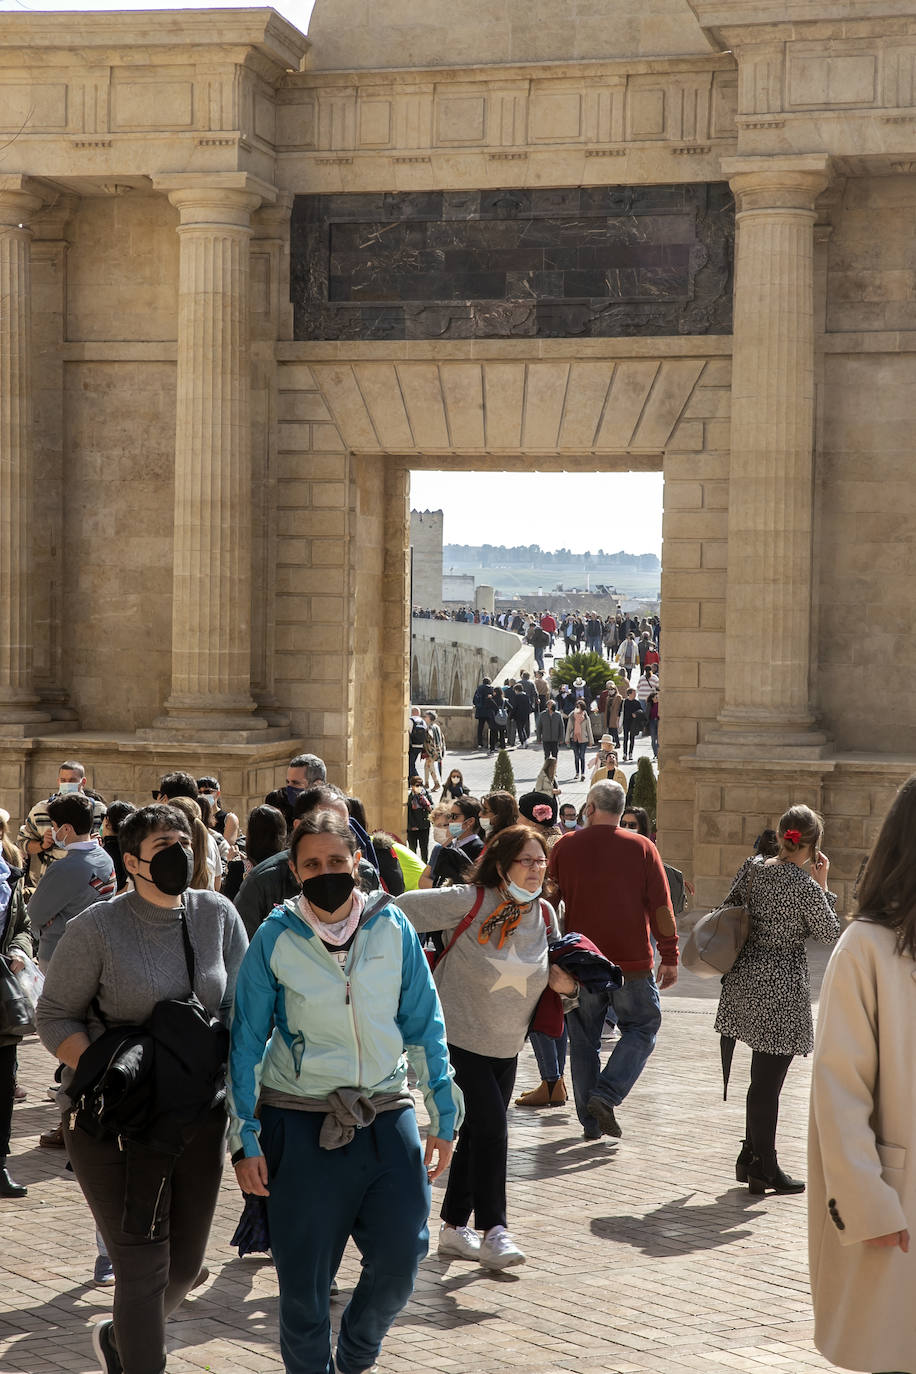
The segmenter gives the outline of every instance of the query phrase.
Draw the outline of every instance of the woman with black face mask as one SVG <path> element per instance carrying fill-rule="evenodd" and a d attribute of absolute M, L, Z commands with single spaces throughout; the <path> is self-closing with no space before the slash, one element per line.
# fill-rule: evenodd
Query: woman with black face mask
<path fill-rule="evenodd" d="M 53 954 L 36 1018 L 43 1045 L 63 1063 L 62 1085 L 65 1094 L 83 1053 L 106 1031 L 118 1026 L 145 1027 L 158 1003 L 187 1001 L 192 990 L 207 1013 L 228 1025 L 236 979 L 248 941 L 236 909 L 215 891 L 189 890 L 193 863 L 188 819 L 177 809 L 162 804 L 143 808 L 124 818 L 118 832 L 123 863 L 136 889 L 91 906 L 70 921 Z M 169 1182 L 158 1200 L 150 1236 L 126 1232 L 127 1155 L 117 1137 L 97 1139 L 77 1123 L 75 1105 L 67 1098 L 63 1117 L 64 1137 L 71 1164 L 107 1246 L 115 1274 L 114 1319 L 102 1319 L 93 1330 L 94 1349 L 105 1374 L 162 1374 L 166 1367 L 165 1320 L 198 1281 L 219 1188 L 225 1150 L 226 1109 L 219 1089 L 209 1110 L 188 1127 Z"/>
<path fill-rule="evenodd" d="M 237 983 L 230 1058 L 231 1150 L 241 1192 L 265 1198 L 271 1247 L 279 1278 L 280 1355 L 289 1374 L 335 1369 L 341 1374 L 359 1374 L 373 1367 L 388 1328 L 411 1295 L 417 1268 L 428 1247 L 429 1183 L 446 1168 L 463 1103 L 451 1076 L 440 1003 L 415 930 L 386 893 L 365 895 L 354 886 L 359 850 L 347 822 L 328 812 L 316 812 L 299 821 L 289 844 L 289 863 L 302 892 L 274 909 L 254 934 Z M 352 1236 L 362 1255 L 361 1277 L 340 1322 L 337 1351 L 332 1362 L 329 1290 L 348 1239 Z M 431 1121 L 424 1152 L 407 1081 L 407 1053 L 410 1048 Z"/>

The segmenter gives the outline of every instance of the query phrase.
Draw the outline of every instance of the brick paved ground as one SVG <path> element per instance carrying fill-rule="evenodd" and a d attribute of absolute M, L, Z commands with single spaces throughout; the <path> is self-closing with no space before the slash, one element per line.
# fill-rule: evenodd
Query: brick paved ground
<path fill-rule="evenodd" d="M 829 1368 L 813 1350 L 806 1275 L 804 1198 L 752 1199 L 733 1179 L 733 1162 L 742 1132 L 742 1096 L 749 1056 L 739 1048 L 733 1073 L 733 1100 L 723 1105 L 712 1023 L 715 987 L 685 978 L 664 1001 L 665 1019 L 656 1054 L 619 1115 L 625 1134 L 620 1143 L 584 1143 L 572 1109 L 533 1113 L 512 1109 L 510 1152 L 510 1225 L 529 1256 L 526 1267 L 496 1277 L 464 1262 L 441 1263 L 433 1256 L 423 1264 L 415 1295 L 387 1342 L 380 1365 L 384 1374 L 581 1374 L 592 1370 L 615 1374 L 780 1370 L 789 1374 Z M 30 1185 L 28 1199 L 0 1204 L 0 1371 L 4 1374 L 86 1374 L 97 1369 L 90 1351 L 88 1325 L 111 1308 L 110 1292 L 92 1287 L 93 1238 L 89 1215 L 59 1155 L 38 1149 L 36 1136 L 53 1123 L 54 1107 L 43 1099 L 51 1062 L 33 1039 L 20 1056 L 29 1098 L 15 1113 L 15 1176 Z M 276 1340 L 276 1278 L 271 1265 L 235 1259 L 227 1244 L 239 1212 L 239 1195 L 227 1176 L 207 1256 L 213 1278 L 173 1321 L 170 1374 L 282 1371 Z M 784 1098 L 780 1158 L 789 1171 L 803 1172 L 808 1071 L 804 1060 L 792 1066 Z M 341 1272 L 342 1293 L 331 1310 L 339 1316 L 357 1274 L 357 1256 L 348 1251 Z M 526 1050 L 521 1059 L 519 1088 L 536 1081 L 533 1059 Z M 459 763 L 479 786 L 491 763 Z M 516 754 L 521 778 L 529 766 Z"/>

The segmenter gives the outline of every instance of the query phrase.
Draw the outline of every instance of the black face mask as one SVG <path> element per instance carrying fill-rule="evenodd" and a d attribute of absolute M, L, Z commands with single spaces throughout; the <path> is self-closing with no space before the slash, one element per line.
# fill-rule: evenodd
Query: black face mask
<path fill-rule="evenodd" d="M 345 903 L 354 890 L 355 880 L 352 873 L 325 873 L 310 877 L 301 883 L 302 893 L 311 906 L 327 913 L 334 912 Z"/>
<path fill-rule="evenodd" d="M 149 865 L 150 880 L 163 893 L 170 896 L 180 896 L 190 885 L 193 872 L 193 855 L 181 843 L 175 842 L 156 853 L 151 861 L 139 860 Z"/>

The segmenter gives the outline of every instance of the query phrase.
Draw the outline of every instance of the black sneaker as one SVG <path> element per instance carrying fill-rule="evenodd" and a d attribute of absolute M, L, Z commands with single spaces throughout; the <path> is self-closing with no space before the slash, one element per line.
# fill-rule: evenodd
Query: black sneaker
<path fill-rule="evenodd" d="M 104 1319 L 96 1324 L 92 1332 L 92 1343 L 94 1351 L 99 1360 L 102 1374 L 123 1374 L 123 1366 L 114 1344 L 114 1328 L 112 1319 Z"/>
<path fill-rule="evenodd" d="M 594 1095 L 587 1100 L 587 1111 L 598 1123 L 604 1133 L 615 1138 L 622 1138 L 622 1130 L 616 1118 L 613 1106 Z"/>

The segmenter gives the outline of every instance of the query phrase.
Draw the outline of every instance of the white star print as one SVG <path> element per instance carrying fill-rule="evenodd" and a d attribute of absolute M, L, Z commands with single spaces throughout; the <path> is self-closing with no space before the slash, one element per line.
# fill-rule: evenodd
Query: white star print
<path fill-rule="evenodd" d="M 499 976 L 491 991 L 492 993 L 506 987 L 526 997 L 528 982 L 532 975 L 541 971 L 541 963 L 529 963 L 520 958 L 513 948 L 503 957 L 487 956 L 489 962 L 496 970 Z"/>

